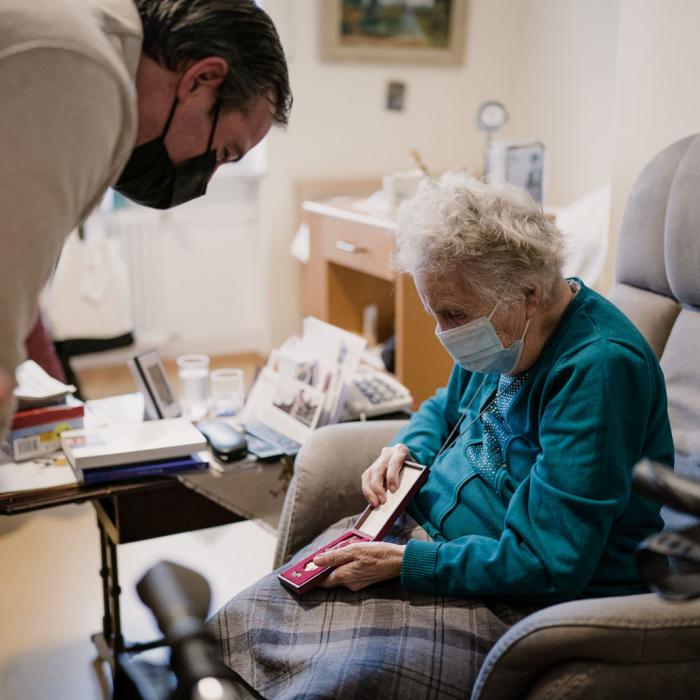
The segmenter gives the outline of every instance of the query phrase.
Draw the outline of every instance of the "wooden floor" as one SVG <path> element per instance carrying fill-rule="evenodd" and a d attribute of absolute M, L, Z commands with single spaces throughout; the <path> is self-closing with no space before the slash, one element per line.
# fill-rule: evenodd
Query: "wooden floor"
<path fill-rule="evenodd" d="M 96 661 L 96 652 L 89 635 L 100 630 L 102 610 L 98 534 L 92 505 L 82 503 L 19 516 L 0 516 L 0 619 L 3 623 L 0 638 L 0 699 L 5 700 L 108 700 L 110 682 L 106 667 Z M 122 545 L 118 549 L 122 615 L 125 634 L 130 641 L 149 641 L 159 636 L 151 615 L 136 596 L 135 585 L 147 569 L 163 559 L 190 567 L 203 574 L 212 588 L 212 614 L 233 596 L 271 571 L 276 537 L 256 522 L 245 522 Z"/>
<path fill-rule="evenodd" d="M 137 386 L 129 370 L 124 364 L 120 366 L 80 369 L 76 371 L 85 399 L 96 399 L 121 394 L 134 392 L 138 390 Z M 260 355 L 253 353 L 243 354 L 214 356 L 210 357 L 210 369 L 229 368 L 234 367 L 243 369 L 246 377 L 246 391 L 248 391 L 258 371 L 264 364 L 265 360 Z M 179 389 L 177 374 L 176 359 L 164 359 L 164 366 L 174 388 Z"/>

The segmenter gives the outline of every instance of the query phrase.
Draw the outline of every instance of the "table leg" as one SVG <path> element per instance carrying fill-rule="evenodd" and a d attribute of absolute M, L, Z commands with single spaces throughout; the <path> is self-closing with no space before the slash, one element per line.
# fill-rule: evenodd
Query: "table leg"
<path fill-rule="evenodd" d="M 119 599 L 120 590 L 118 576 L 116 546 L 110 539 L 103 524 L 98 516 L 97 521 L 100 540 L 100 549 L 101 567 L 99 572 L 102 585 L 103 606 L 102 633 L 92 635 L 92 640 L 96 647 L 100 659 L 109 663 L 114 672 L 116 655 L 122 651 L 123 641 L 121 633 L 121 623 Z"/>
<path fill-rule="evenodd" d="M 109 564 L 107 558 L 108 537 L 98 520 L 98 527 L 100 539 L 100 545 L 101 567 L 99 572 L 102 584 L 103 602 L 103 615 L 102 634 L 105 640 L 110 640 L 112 636 L 112 621 L 110 609 L 109 574 Z"/>
<path fill-rule="evenodd" d="M 121 590 L 119 583 L 117 555 L 117 545 L 107 537 L 107 549 L 109 561 L 110 575 L 110 604 L 113 630 L 112 643 L 112 648 L 115 655 L 121 653 L 124 649 L 124 641 L 121 626 L 120 596 Z"/>
<path fill-rule="evenodd" d="M 102 584 L 103 604 L 102 633 L 92 635 L 92 640 L 98 651 L 99 658 L 109 663 L 116 674 L 118 656 L 123 653 L 136 653 L 165 645 L 164 639 L 158 639 L 151 642 L 132 644 L 126 644 L 122 632 L 120 601 L 121 588 L 119 581 L 117 550 L 117 545 L 110 537 L 104 524 L 98 515 L 97 520 L 100 538 L 100 549 L 101 563 L 100 576 Z"/>

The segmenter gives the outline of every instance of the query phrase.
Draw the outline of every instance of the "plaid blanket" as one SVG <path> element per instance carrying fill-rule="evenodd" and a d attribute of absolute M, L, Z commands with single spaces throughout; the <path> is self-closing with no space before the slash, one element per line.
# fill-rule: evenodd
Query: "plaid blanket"
<path fill-rule="evenodd" d="M 467 698 L 486 654 L 506 629 L 535 609 L 532 605 L 516 607 L 503 602 L 435 596 L 404 591 L 397 578 L 355 593 L 345 589 L 316 589 L 299 598 L 282 587 L 275 571 L 232 599 L 209 621 L 221 644 L 223 659 L 266 698 L 397 698 Z M 405 514 L 385 539 L 403 544 L 410 538 L 429 539 L 425 531 Z M 330 528 L 294 558 L 299 559 L 351 527 L 356 518 L 346 518 Z"/>

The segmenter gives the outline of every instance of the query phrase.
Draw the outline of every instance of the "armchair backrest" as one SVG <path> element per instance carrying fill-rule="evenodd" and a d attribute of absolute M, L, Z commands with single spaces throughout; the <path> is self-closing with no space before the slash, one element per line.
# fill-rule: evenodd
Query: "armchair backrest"
<path fill-rule="evenodd" d="M 615 285 L 610 295 L 611 300 L 634 322 L 660 358 L 667 385 L 670 417 L 676 452 L 676 471 L 700 478 L 700 136 L 693 135 L 676 142 L 659 153 L 640 174 L 629 197 L 623 219 L 616 256 Z M 674 514 L 664 512 L 667 526 L 678 527 L 684 523 Z"/>
<path fill-rule="evenodd" d="M 642 697 L 688 697 L 697 674 L 700 631 L 700 607 L 697 601 L 671 604 L 651 594 L 575 601 L 540 610 L 518 623 L 502 637 L 486 658 L 474 688 L 472 700 L 511 697 L 619 697 L 626 691 Z M 678 472 L 700 478 L 700 136 L 691 136 L 669 146 L 655 157 L 640 174 L 629 197 L 623 219 L 616 256 L 616 281 L 609 298 L 635 323 L 659 357 L 665 375 Z M 663 509 L 667 528 L 685 526 L 684 516 Z M 618 657 L 622 650 L 635 654 L 625 659 Z"/>

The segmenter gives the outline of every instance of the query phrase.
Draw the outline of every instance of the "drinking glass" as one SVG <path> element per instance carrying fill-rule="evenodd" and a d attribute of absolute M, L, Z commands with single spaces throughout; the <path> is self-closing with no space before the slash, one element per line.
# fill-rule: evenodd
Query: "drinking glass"
<path fill-rule="evenodd" d="M 177 357 L 178 374 L 180 386 L 180 402 L 184 416 L 193 421 L 198 421 L 206 416 L 208 408 L 208 392 L 209 356 L 202 354 L 188 354 Z"/>
<path fill-rule="evenodd" d="M 244 399 L 244 373 L 242 369 L 234 368 L 224 368 L 212 371 L 210 375 L 211 403 L 211 411 L 214 416 L 235 416 L 242 407 Z"/>

